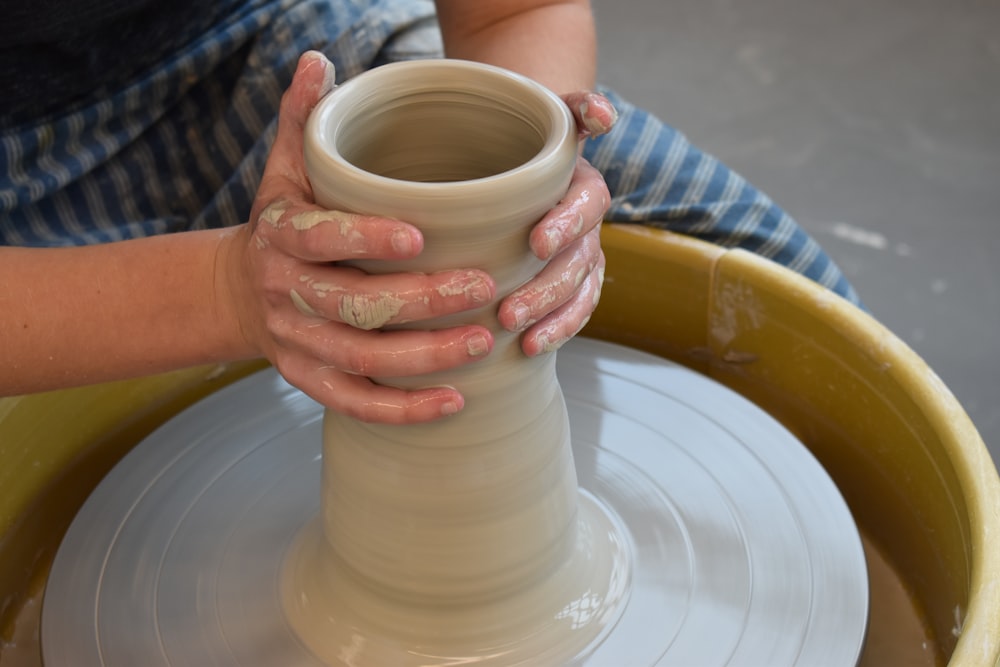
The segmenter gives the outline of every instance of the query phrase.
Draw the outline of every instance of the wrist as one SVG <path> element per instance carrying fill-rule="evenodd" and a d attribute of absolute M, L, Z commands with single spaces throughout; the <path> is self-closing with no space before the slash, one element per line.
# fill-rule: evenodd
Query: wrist
<path fill-rule="evenodd" d="M 258 330 L 252 313 L 248 284 L 243 270 L 249 225 L 244 225 L 218 230 L 217 243 L 215 250 L 213 276 L 213 311 L 224 342 L 226 360 L 246 359 L 262 356 L 262 348 L 254 332 Z"/>

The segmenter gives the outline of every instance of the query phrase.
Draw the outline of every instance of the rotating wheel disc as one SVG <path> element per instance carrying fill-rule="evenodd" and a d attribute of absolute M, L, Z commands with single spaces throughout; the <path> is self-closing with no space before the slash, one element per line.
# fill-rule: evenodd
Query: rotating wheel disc
<path fill-rule="evenodd" d="M 860 656 L 867 624 L 868 592 L 864 557 L 858 532 L 836 487 L 809 452 L 773 419 L 732 391 L 688 369 L 628 348 L 577 338 L 559 351 L 558 370 L 572 424 L 574 456 L 583 500 L 600 511 L 626 556 L 618 574 L 628 578 L 628 591 L 616 605 L 614 625 L 572 659 L 575 665 L 855 665 Z M 89 497 L 64 539 L 49 578 L 42 615 L 42 654 L 47 667 L 70 665 L 321 665 L 296 637 L 284 615 L 280 588 L 282 565 L 297 533 L 319 512 L 321 407 L 287 384 L 271 369 L 233 384 L 176 416 L 129 453 Z M 560 613 L 584 616 L 590 612 L 582 601 Z M 351 647 L 345 646 L 343 662 L 352 665 Z"/>

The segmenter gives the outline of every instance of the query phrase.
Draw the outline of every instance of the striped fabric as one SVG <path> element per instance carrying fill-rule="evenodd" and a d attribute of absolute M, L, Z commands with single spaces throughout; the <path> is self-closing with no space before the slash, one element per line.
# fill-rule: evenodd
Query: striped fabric
<path fill-rule="evenodd" d="M 433 3 L 425 0 L 248 0 L 226 19 L 166 62 L 147 72 L 111 96 L 93 100 L 32 125 L 0 128 L 0 244 L 42 246 L 91 244 L 183 230 L 239 224 L 246 220 L 273 136 L 281 93 L 288 86 L 299 55 L 308 48 L 323 51 L 335 64 L 339 81 L 387 61 L 440 56 L 440 39 L 433 16 Z M 745 248 L 792 268 L 857 303 L 857 296 L 837 267 L 812 238 L 761 193 L 715 159 L 696 149 L 678 132 L 606 90 L 620 111 L 619 125 L 607 136 L 586 142 L 585 156 L 603 172 L 614 197 L 608 220 L 646 224 L 698 237 L 724 246 Z"/>
<path fill-rule="evenodd" d="M 859 297 L 839 268 L 812 237 L 764 194 L 718 160 L 695 147 L 678 131 L 605 89 L 603 93 L 614 103 L 621 117 L 612 133 L 587 142 L 583 155 L 603 174 L 613 196 L 611 207 L 606 217 L 610 221 L 640 223 L 692 236 L 726 247 L 739 247 L 766 257 L 810 278 L 860 306 Z"/>

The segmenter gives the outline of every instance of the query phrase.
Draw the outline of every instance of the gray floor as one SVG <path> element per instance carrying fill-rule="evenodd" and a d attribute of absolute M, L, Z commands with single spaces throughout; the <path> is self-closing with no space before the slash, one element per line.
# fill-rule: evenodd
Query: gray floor
<path fill-rule="evenodd" d="M 601 81 L 663 118 L 767 192 L 819 240 L 856 286 L 872 313 L 926 360 L 958 398 L 978 428 L 996 461 L 1000 461 L 1000 353 L 1000 3 L 993 0 L 840 0 L 831 3 L 818 0 L 592 0 L 598 20 Z"/>

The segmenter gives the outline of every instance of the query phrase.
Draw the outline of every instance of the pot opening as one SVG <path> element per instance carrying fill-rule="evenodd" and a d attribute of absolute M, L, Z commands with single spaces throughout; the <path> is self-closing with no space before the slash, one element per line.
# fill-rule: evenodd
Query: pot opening
<path fill-rule="evenodd" d="M 543 149 L 552 125 L 544 105 L 535 100 L 520 100 L 452 90 L 440 91 L 434 90 L 404 95 L 351 115 L 340 126 L 335 142 L 337 150 L 343 158 L 360 169 L 383 177 L 414 182 L 454 182 L 487 178 L 515 169 L 536 157 Z"/>

